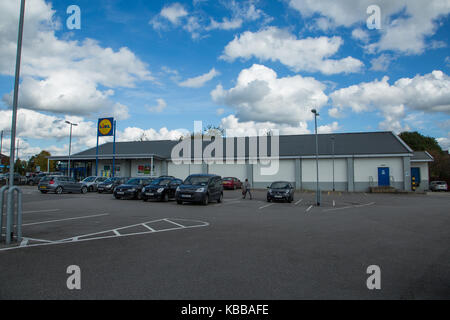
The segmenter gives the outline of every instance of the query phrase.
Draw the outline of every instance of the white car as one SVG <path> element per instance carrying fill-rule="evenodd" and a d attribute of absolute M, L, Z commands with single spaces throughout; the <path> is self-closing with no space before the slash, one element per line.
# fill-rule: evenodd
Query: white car
<path fill-rule="evenodd" d="M 97 191 L 98 184 L 102 183 L 103 182 L 107 179 L 106 177 L 102 177 L 90 176 L 81 181 L 81 183 L 85 185 L 90 192 Z"/>
<path fill-rule="evenodd" d="M 444 181 L 432 181 L 430 184 L 430 190 L 433 191 L 447 191 L 448 189 L 447 183 Z"/>

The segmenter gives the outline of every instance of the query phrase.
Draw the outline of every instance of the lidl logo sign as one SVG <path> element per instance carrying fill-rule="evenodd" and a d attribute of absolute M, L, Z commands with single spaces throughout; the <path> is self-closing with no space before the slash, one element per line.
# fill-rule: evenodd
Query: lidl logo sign
<path fill-rule="evenodd" d="M 103 119 L 99 119 L 98 126 L 98 135 L 101 136 L 112 136 L 113 134 L 113 127 L 114 119 L 112 118 L 101 118 Z"/>

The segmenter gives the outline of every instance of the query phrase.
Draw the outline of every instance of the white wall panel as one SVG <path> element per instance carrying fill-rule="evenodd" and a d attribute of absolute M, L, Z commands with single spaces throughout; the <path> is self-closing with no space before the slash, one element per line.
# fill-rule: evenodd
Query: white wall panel
<path fill-rule="evenodd" d="M 354 158 L 354 178 L 355 182 L 367 182 L 372 178 L 374 182 L 378 182 L 378 167 L 389 167 L 389 171 L 390 176 L 393 176 L 395 182 L 399 182 L 403 181 L 403 161 L 401 157 L 395 157 L 391 158 Z"/>
<path fill-rule="evenodd" d="M 273 181 L 282 180 L 291 182 L 295 182 L 295 160 L 287 160 L 281 159 L 279 162 L 278 172 L 273 175 L 263 175 L 261 170 L 265 166 L 258 162 L 258 163 L 253 165 L 253 182 L 271 182 Z"/>
<path fill-rule="evenodd" d="M 307 182 L 316 182 L 316 159 L 302 159 L 302 181 Z M 333 159 L 319 159 L 319 181 L 324 182 L 329 182 L 333 181 Z M 334 171 L 335 182 L 347 182 L 347 164 L 346 159 L 335 159 L 334 166 Z"/>
<path fill-rule="evenodd" d="M 210 166 L 209 164 L 208 172 L 211 174 L 216 174 L 221 176 L 222 177 L 235 177 L 243 181 L 247 178 L 246 169 L 246 165 L 244 164 L 211 164 Z"/>

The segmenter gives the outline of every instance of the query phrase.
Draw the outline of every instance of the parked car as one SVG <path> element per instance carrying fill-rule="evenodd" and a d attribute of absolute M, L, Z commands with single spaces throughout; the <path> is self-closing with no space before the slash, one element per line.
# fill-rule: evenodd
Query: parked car
<path fill-rule="evenodd" d="M 24 176 L 22 176 L 18 173 L 14 173 L 14 184 L 17 185 L 22 185 L 26 183 L 27 178 Z M 5 185 L 9 183 L 9 173 L 6 173 L 0 176 L 0 185 Z"/>
<path fill-rule="evenodd" d="M 87 187 L 89 192 L 97 191 L 98 184 L 103 182 L 108 179 L 106 177 L 90 176 L 81 181 L 81 183 L 85 184 Z"/>
<path fill-rule="evenodd" d="M 113 192 L 116 199 L 137 199 L 142 200 L 142 191 L 143 187 L 144 187 L 152 182 L 153 178 L 130 178 L 127 182 L 116 187 Z"/>
<path fill-rule="evenodd" d="M 65 192 L 70 193 L 80 193 L 84 194 L 87 193 L 87 186 L 81 183 L 70 177 L 66 176 L 53 176 L 49 175 L 44 177 L 39 181 L 38 190 L 43 193 L 53 192 L 57 194 L 61 194 Z"/>
<path fill-rule="evenodd" d="M 290 203 L 294 200 L 294 189 L 291 183 L 283 181 L 276 181 L 278 182 L 273 182 L 268 188 L 267 197 L 267 201 L 270 202 L 274 200 L 284 200 Z"/>
<path fill-rule="evenodd" d="M 226 177 L 222 179 L 222 181 L 224 189 L 232 189 L 234 190 L 242 188 L 242 183 L 238 178 L 232 177 Z"/>
<path fill-rule="evenodd" d="M 433 191 L 446 191 L 448 190 L 448 186 L 446 182 L 444 181 L 432 181 L 430 184 L 430 190 Z"/>
<path fill-rule="evenodd" d="M 127 177 L 112 177 L 98 184 L 97 190 L 99 194 L 100 193 L 106 192 L 107 193 L 113 193 L 114 189 L 115 188 L 120 185 L 125 183 L 131 178 Z"/>
<path fill-rule="evenodd" d="M 175 197 L 176 190 L 179 185 L 183 183 L 183 181 L 179 179 L 173 178 L 168 178 L 164 177 L 162 178 L 158 178 L 152 181 L 150 184 L 143 188 L 142 193 L 142 198 L 144 201 L 153 200 L 157 200 L 166 202 L 170 199 L 174 199 Z"/>
<path fill-rule="evenodd" d="M 207 205 L 210 201 L 217 200 L 218 203 L 222 202 L 223 198 L 223 189 L 222 180 L 220 176 L 209 174 L 194 174 L 187 177 L 185 181 L 177 188 L 176 193 L 176 199 L 178 204 L 182 204 L 184 202 L 199 202 L 203 204 L 203 205 Z"/>
<path fill-rule="evenodd" d="M 27 184 L 31 186 L 38 185 L 41 179 L 46 176 L 50 175 L 55 176 L 63 176 L 63 174 L 59 172 L 55 172 L 49 173 L 41 172 L 27 178 Z"/>

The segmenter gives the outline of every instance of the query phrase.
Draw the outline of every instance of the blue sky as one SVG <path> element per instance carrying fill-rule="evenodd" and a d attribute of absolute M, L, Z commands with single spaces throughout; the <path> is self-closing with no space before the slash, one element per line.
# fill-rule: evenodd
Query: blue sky
<path fill-rule="evenodd" d="M 100 116 L 114 116 L 118 121 L 118 139 L 123 141 L 140 139 L 173 139 L 193 129 L 193 121 L 198 120 L 227 129 L 229 135 L 245 135 L 277 128 L 281 134 L 304 134 L 313 131 L 313 118 L 309 110 L 314 107 L 320 110 L 320 132 L 396 131 L 417 131 L 437 138 L 442 147 L 448 149 L 450 145 L 450 79 L 449 26 L 450 1 L 434 0 L 428 6 L 421 0 L 377 1 L 380 12 L 380 29 L 368 29 L 367 19 L 374 16 L 366 11 L 373 1 L 246 0 L 240 1 L 151 1 L 137 0 L 61 1 L 27 0 L 18 130 L 23 148 L 20 152 L 25 158 L 47 148 L 53 154 L 67 154 L 69 129 L 64 120 L 80 123 L 74 130 L 74 150 L 79 151 L 96 144 L 96 119 Z M 0 131 L 10 128 L 10 111 L 19 2 L 10 0 L 0 3 L 0 37 L 2 60 L 0 64 Z M 71 4 L 80 7 L 81 29 L 69 29 L 66 22 L 70 15 L 66 11 Z M 6 154 L 9 143 L 6 138 L 3 149 Z"/>

